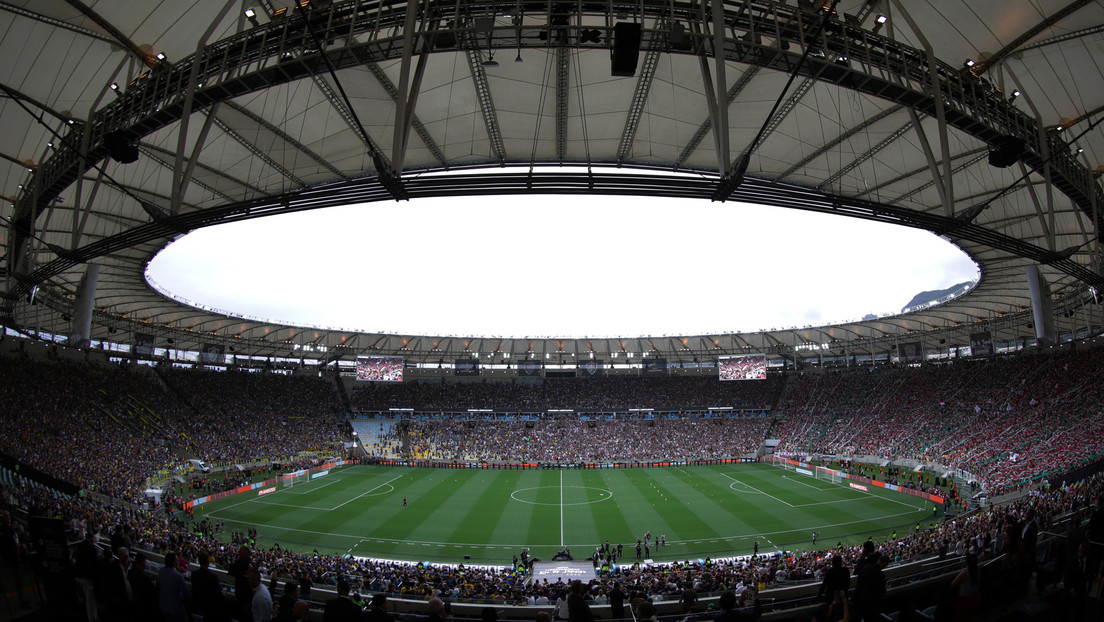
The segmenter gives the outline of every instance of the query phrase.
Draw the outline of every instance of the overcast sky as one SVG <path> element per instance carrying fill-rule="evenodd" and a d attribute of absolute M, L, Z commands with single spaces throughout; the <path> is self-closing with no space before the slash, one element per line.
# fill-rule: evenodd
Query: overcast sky
<path fill-rule="evenodd" d="M 833 323 L 900 310 L 917 293 L 977 279 L 977 267 L 961 250 L 927 232 L 847 218 L 736 203 L 617 197 L 525 197 L 438 198 L 359 205 L 273 217 L 197 230 L 170 245 L 150 263 L 149 272 L 159 285 L 179 296 L 213 307 L 285 323 L 403 334 L 482 336 L 582 337 L 708 334 Z"/>

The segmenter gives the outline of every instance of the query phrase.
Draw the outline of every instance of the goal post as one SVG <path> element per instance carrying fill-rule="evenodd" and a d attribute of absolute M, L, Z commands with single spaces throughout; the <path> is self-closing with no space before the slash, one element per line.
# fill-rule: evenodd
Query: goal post
<path fill-rule="evenodd" d="M 299 470 L 284 475 L 282 479 L 282 484 L 284 488 L 291 488 L 306 481 L 308 473 L 306 470 Z"/>
<path fill-rule="evenodd" d="M 772 455 L 769 459 L 769 463 L 776 467 L 785 469 L 786 470 L 793 471 L 795 467 L 789 460 L 780 456 L 776 456 Z"/>
<path fill-rule="evenodd" d="M 840 472 L 836 470 L 821 466 L 817 466 L 816 469 L 816 478 L 826 480 L 837 485 L 843 480 Z"/>

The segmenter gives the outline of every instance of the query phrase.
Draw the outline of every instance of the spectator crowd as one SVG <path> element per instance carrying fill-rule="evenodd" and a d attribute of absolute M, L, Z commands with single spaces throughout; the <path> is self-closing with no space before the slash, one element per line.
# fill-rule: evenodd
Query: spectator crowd
<path fill-rule="evenodd" d="M 923 366 L 799 372 L 758 381 L 723 382 L 713 377 L 608 377 L 584 379 L 543 379 L 539 382 L 444 382 L 359 383 L 348 396 L 353 407 L 394 417 L 398 408 L 409 425 L 390 425 L 371 440 L 374 450 L 413 459 L 504 462 L 599 462 L 662 459 L 684 460 L 735 457 L 755 452 L 766 438 L 780 439 L 779 454 L 870 455 L 886 459 L 915 458 L 970 472 L 993 494 L 1009 491 L 1104 456 L 1104 382 L 1104 355 L 1100 349 L 1029 353 L 992 359 L 930 362 Z M 209 462 L 241 462 L 291 456 L 311 450 L 333 450 L 348 440 L 344 386 L 332 378 L 260 373 L 86 366 L 73 363 L 0 358 L 0 409 L 11 432 L 0 437 L 0 451 L 70 483 L 115 497 L 136 500 L 148 477 L 190 455 Z M 769 416 L 703 416 L 720 406 Z"/>
<path fill-rule="evenodd" d="M 185 576 L 195 579 L 197 564 L 226 570 L 241 579 L 252 569 L 267 582 L 274 598 L 280 585 L 300 598 L 309 598 L 313 587 L 349 584 L 354 594 L 383 593 L 418 600 L 473 601 L 517 605 L 551 605 L 565 596 L 566 584 L 543 581 L 526 582 L 526 566 L 474 567 L 452 564 L 380 562 L 347 556 L 290 551 L 274 543 L 266 548 L 251 529 L 250 546 L 227 543 L 218 531 L 203 523 L 184 524 L 158 514 L 133 511 L 83 498 L 62 496 L 42 487 L 0 484 L 0 526 L 19 543 L 17 563 L 26 563 L 35 550 L 24 526 L 12 517 L 33 515 L 62 519 L 69 527 L 78 581 L 85 577 L 94 606 L 108 610 L 120 606 L 157 609 L 156 602 L 138 602 L 149 595 L 135 588 L 123 595 L 111 591 L 109 571 L 131 559 L 149 561 L 143 568 L 152 572 L 165 560 L 173 559 Z M 837 544 L 792 551 L 733 551 L 733 557 L 647 565 L 623 559 L 617 567 L 604 570 L 586 586 L 585 599 L 592 604 L 608 604 L 616 591 L 635 601 L 680 601 L 692 609 L 699 597 L 728 591 L 740 595 L 803 582 L 827 582 L 836 555 L 847 576 L 843 590 L 853 587 L 860 568 L 882 558 L 882 567 L 924 559 L 975 558 L 983 561 L 1001 556 L 1002 590 L 1019 591 L 1035 569 L 1036 540 L 1041 532 L 1062 533 L 1066 543 L 1050 555 L 1060 570 L 1076 558 L 1079 548 L 1104 522 L 1101 496 L 1104 492 L 1104 476 L 1096 475 L 1074 485 L 1035 493 L 1008 504 L 919 528 L 901 536 L 876 537 L 857 545 Z M 231 598 L 217 600 L 228 612 L 236 606 Z M 1099 555 L 1089 562 L 1100 565 Z"/>

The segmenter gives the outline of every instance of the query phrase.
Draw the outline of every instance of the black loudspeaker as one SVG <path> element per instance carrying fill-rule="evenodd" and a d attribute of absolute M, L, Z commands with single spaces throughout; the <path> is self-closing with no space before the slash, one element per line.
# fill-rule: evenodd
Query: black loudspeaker
<path fill-rule="evenodd" d="M 437 48 L 452 48 L 456 47 L 457 41 L 456 36 L 451 32 L 439 32 L 434 37 L 434 46 Z"/>
<path fill-rule="evenodd" d="M 120 163 L 127 164 L 135 162 L 139 156 L 138 146 L 130 142 L 123 132 L 119 131 L 115 131 L 106 135 L 104 139 L 104 144 L 108 148 L 110 157 Z"/>
<path fill-rule="evenodd" d="M 687 35 L 685 26 L 680 22 L 675 22 L 671 24 L 671 29 L 669 37 L 670 44 L 673 49 L 682 50 L 689 50 L 691 47 L 691 41 L 689 36 Z"/>
<path fill-rule="evenodd" d="M 641 25 L 637 23 L 619 22 L 615 24 L 613 47 L 611 54 L 611 75 L 618 77 L 634 77 L 638 62 L 642 31 Z"/>
<path fill-rule="evenodd" d="M 1000 168 L 1006 168 L 1014 164 L 1018 161 L 1024 150 L 1025 144 L 1024 140 L 1013 136 L 1004 135 L 994 141 L 993 148 L 989 152 L 989 165 Z"/>

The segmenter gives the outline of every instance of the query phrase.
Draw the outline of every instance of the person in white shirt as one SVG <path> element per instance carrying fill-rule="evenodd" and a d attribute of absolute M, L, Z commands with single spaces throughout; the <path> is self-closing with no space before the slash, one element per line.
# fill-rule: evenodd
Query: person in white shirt
<path fill-rule="evenodd" d="M 272 618 L 273 599 L 267 587 L 263 584 L 260 573 L 256 567 L 251 566 L 247 571 L 246 575 L 249 582 L 253 589 L 253 595 L 251 603 L 251 610 L 252 622 L 270 622 Z"/>

